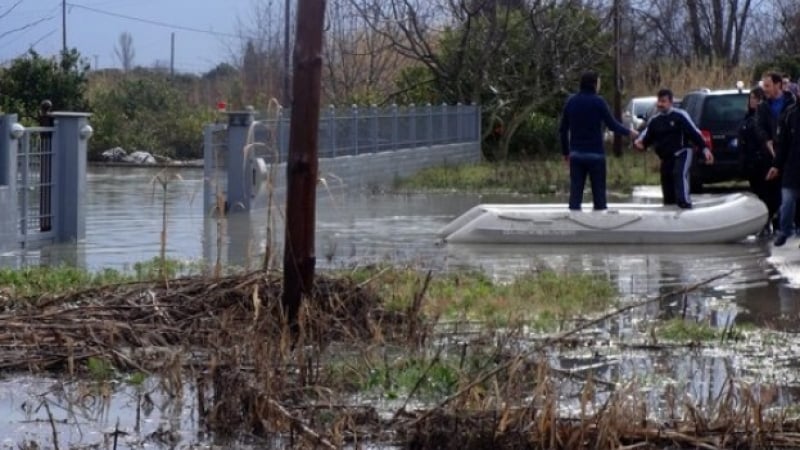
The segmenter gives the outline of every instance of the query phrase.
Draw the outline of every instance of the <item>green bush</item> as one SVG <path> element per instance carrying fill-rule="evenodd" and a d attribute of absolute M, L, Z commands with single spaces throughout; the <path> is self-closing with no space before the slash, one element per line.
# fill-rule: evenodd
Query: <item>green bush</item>
<path fill-rule="evenodd" d="M 86 111 L 88 107 L 85 97 L 88 65 L 81 58 L 76 49 L 62 54 L 60 59 L 42 57 L 32 50 L 24 56 L 14 59 L 8 67 L 0 69 L 0 110 L 17 114 L 22 122 L 29 125 L 35 124 L 39 113 L 40 104 L 44 100 L 51 100 L 54 111 Z"/>
<path fill-rule="evenodd" d="M 545 156 L 558 154 L 560 150 L 558 131 L 558 127 L 559 119 L 539 113 L 534 113 L 528 119 L 519 129 L 510 143 L 509 156 Z"/>
<path fill-rule="evenodd" d="M 96 86 L 91 96 L 93 111 L 92 123 L 96 131 L 90 143 L 89 159 L 98 159 L 104 150 L 119 146 L 129 151 L 142 150 L 172 158 L 185 159 L 202 157 L 202 132 L 204 124 L 213 120 L 214 112 L 209 108 L 203 108 L 191 105 L 186 95 L 165 76 L 158 74 L 128 75 L 103 85 Z"/>

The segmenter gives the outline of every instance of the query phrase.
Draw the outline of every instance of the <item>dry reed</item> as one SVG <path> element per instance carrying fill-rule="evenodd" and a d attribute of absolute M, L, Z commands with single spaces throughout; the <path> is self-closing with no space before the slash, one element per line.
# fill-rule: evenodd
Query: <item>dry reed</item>
<path fill-rule="evenodd" d="M 750 68 L 742 66 L 730 68 L 719 62 L 710 62 L 697 60 L 688 65 L 677 63 L 662 62 L 654 66 L 639 65 L 632 75 L 632 79 L 626 93 L 628 97 L 639 96 L 652 96 L 660 88 L 665 87 L 670 88 L 679 97 L 690 91 L 701 88 L 718 89 L 734 89 L 737 81 L 744 81 L 746 88 L 751 81 L 752 75 Z"/>
<path fill-rule="evenodd" d="M 664 296 L 626 306 L 525 348 L 522 330 L 487 331 L 451 351 L 443 348 L 448 339 L 436 336 L 432 320 L 421 315 L 431 274 L 422 276 L 410 307 L 402 312 L 386 311 L 368 283 L 357 284 L 345 278 L 320 277 L 310 303 L 302 310 L 300 339 L 293 342 L 280 307 L 280 277 L 271 273 L 255 272 L 212 279 L 190 278 L 171 280 L 170 285 L 137 283 L 90 290 L 76 294 L 38 298 L 0 315 L 0 369 L 78 371 L 89 358 L 102 358 L 120 369 L 132 369 L 160 375 L 168 392 L 179 392 L 188 377 L 196 384 L 198 414 L 204 427 L 223 437 L 242 433 L 269 438 L 281 437 L 294 448 L 336 448 L 368 442 L 421 449 L 502 448 L 516 449 L 707 448 L 746 448 L 800 445 L 800 423 L 790 417 L 769 412 L 774 399 L 769 390 L 730 379 L 714 401 L 702 406 L 672 390 L 664 393 L 670 414 L 655 415 L 637 383 L 613 384 L 594 378 L 591 369 L 583 376 L 552 369 L 548 353 L 578 337 L 581 330 L 641 306 L 663 301 Z M 349 397 L 344 386 L 327 375 L 344 353 L 354 355 L 368 366 L 372 354 L 388 362 L 388 346 L 422 359 L 424 367 L 394 414 L 381 416 L 373 405 Z M 461 354 L 454 393 L 436 403 L 408 408 L 445 354 Z M 578 394 L 564 396 L 564 379 L 581 382 Z M 579 413 L 565 414 L 565 402 L 578 401 Z M 672 296 L 704 286 L 708 280 L 665 295 Z M 472 370 L 464 357 L 484 361 Z"/>

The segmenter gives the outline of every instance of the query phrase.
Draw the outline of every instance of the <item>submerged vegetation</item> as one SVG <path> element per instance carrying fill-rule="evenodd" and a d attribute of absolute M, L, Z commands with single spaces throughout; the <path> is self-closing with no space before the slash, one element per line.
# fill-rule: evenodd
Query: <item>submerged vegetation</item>
<path fill-rule="evenodd" d="M 34 266 L 19 268 L 0 267 L 0 299 L 11 300 L 16 300 L 39 297 L 45 295 L 61 295 L 89 288 L 95 288 L 133 282 L 139 282 L 156 280 L 164 269 L 168 278 L 200 273 L 202 264 L 176 260 L 167 258 L 163 260 L 157 257 L 147 261 L 136 263 L 128 270 L 103 269 L 98 271 L 90 271 L 66 265 L 51 267 L 38 267 Z"/>
<path fill-rule="evenodd" d="M 743 339 L 745 331 L 751 330 L 752 326 L 748 324 L 740 325 L 736 325 L 730 324 L 722 328 L 713 326 L 707 321 L 697 321 L 678 318 L 666 321 L 657 327 L 656 334 L 662 340 L 687 343 L 687 342 L 704 343 L 711 341 L 735 341 Z"/>
<path fill-rule="evenodd" d="M 594 275 L 579 273 L 566 273 L 544 270 L 523 275 L 508 283 L 493 282 L 486 275 L 476 272 L 452 273 L 439 274 L 426 280 L 416 270 L 387 268 L 376 273 L 374 269 L 354 272 L 352 276 L 358 282 L 374 284 L 377 293 L 388 310 L 405 311 L 413 307 L 422 290 L 426 298 L 419 310 L 426 317 L 448 320 L 474 321 L 501 326 L 526 325 L 545 330 L 552 330 L 561 322 L 604 311 L 615 305 L 618 293 L 609 280 Z"/>
<path fill-rule="evenodd" d="M 537 159 L 503 162 L 486 162 L 468 165 L 438 167 L 424 170 L 407 179 L 398 181 L 396 188 L 402 190 L 455 190 L 469 192 L 494 193 L 549 194 L 569 193 L 569 170 L 555 148 L 551 157 L 542 157 Z M 650 185 L 659 184 L 658 159 L 651 153 L 641 154 L 627 153 L 620 157 L 608 156 L 607 161 L 608 173 L 607 180 L 609 189 L 627 194 L 637 185 Z"/>
<path fill-rule="evenodd" d="M 167 398 L 182 405 L 187 392 L 195 396 L 193 410 L 203 431 L 218 437 L 252 436 L 258 446 L 286 437 L 279 445 L 306 448 L 334 448 L 368 442 L 424 449 L 497 448 L 615 448 L 632 444 L 638 448 L 755 445 L 797 441 L 798 425 L 773 409 L 783 405 L 750 384 L 731 378 L 711 401 L 697 405 L 674 395 L 688 386 L 677 366 L 662 396 L 673 405 L 662 411 L 650 411 L 649 389 L 634 372 L 608 370 L 616 357 L 597 345 L 597 329 L 610 329 L 642 306 L 656 304 L 701 286 L 706 282 L 635 303 L 618 304 L 615 284 L 601 276 L 540 270 L 502 284 L 477 273 L 433 273 L 393 267 L 373 267 L 320 274 L 302 312 L 299 334 L 294 334 L 285 324 L 280 303 L 282 278 L 270 272 L 252 272 L 223 276 L 187 276 L 165 280 L 160 275 L 162 260 L 142 265 L 139 271 L 90 273 L 65 267 L 4 272 L 2 282 L 8 297 L 0 322 L 0 366 L 5 371 L 45 371 L 69 376 L 71 380 L 43 395 L 78 402 L 74 408 L 107 408 L 107 401 L 85 403 L 86 395 L 106 399 L 123 388 L 134 394 L 137 413 L 115 429 L 140 430 L 157 388 Z M 658 336 L 688 343 L 721 337 L 688 320 L 663 323 Z M 175 430 L 157 429 L 141 439 L 177 439 Z M 33 413 L 57 430 L 64 423 Z M 79 281 L 93 286 L 77 290 Z"/>

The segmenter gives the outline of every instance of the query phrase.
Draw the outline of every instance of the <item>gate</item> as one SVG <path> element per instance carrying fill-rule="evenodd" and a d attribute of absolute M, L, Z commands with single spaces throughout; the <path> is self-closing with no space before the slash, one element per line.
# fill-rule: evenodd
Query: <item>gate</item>
<path fill-rule="evenodd" d="M 53 165 L 53 127 L 28 127 L 25 131 L 20 142 L 17 158 L 17 188 L 19 211 L 19 221 L 20 243 L 25 248 L 31 243 L 43 241 L 54 241 L 56 228 L 54 211 L 55 207 L 53 187 L 55 183 Z"/>

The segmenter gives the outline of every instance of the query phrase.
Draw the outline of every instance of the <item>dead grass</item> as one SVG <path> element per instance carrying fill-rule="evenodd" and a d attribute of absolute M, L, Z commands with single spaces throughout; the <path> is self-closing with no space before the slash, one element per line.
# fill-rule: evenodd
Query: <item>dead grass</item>
<path fill-rule="evenodd" d="M 156 283 L 97 288 L 77 294 L 42 298 L 0 316 L 0 369 L 58 370 L 74 376 L 89 366 L 105 374 L 132 370 L 159 376 L 165 389 L 178 397 L 185 384 L 195 384 L 197 415 L 203 428 L 219 436 L 253 435 L 268 438 L 283 437 L 295 448 L 340 448 L 348 444 L 394 444 L 413 449 L 518 449 L 705 448 L 757 448 L 800 444 L 800 424 L 791 417 L 771 412 L 777 401 L 776 390 L 731 379 L 718 397 L 701 405 L 672 386 L 660 395 L 667 407 L 655 415 L 648 394 L 634 381 L 615 383 L 596 379 L 591 369 L 570 373 L 551 367 L 551 353 L 585 331 L 632 309 L 665 301 L 664 296 L 629 305 L 531 344 L 522 328 L 484 329 L 474 335 L 436 334 L 431 321 L 423 315 L 432 275 L 421 276 L 406 309 L 388 312 L 368 282 L 321 276 L 303 312 L 299 340 L 292 340 L 280 309 L 280 278 L 259 272 L 213 279 L 187 278 Z M 392 414 L 379 414 L 374 403 L 353 393 L 344 385 L 360 371 L 379 374 L 378 381 L 404 378 L 404 390 Z M 714 280 L 708 280 L 665 295 L 681 295 Z M 580 386 L 577 392 L 565 392 L 565 385 Z M 330 377 L 334 365 L 343 376 Z M 580 407 L 566 414 L 568 403 Z M 423 392 L 430 400 L 419 403 Z"/>
<path fill-rule="evenodd" d="M 627 98 L 638 96 L 644 96 L 655 95 L 658 89 L 664 87 L 669 88 L 679 97 L 688 92 L 699 88 L 720 89 L 735 89 L 736 81 L 743 81 L 746 87 L 750 87 L 752 72 L 749 67 L 742 66 L 730 68 L 719 62 L 711 62 L 698 60 L 691 63 L 688 67 L 684 64 L 668 63 L 662 63 L 654 68 L 648 68 L 644 65 L 639 65 L 633 75 L 628 88 L 625 93 Z"/>

